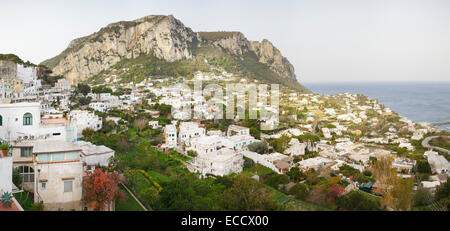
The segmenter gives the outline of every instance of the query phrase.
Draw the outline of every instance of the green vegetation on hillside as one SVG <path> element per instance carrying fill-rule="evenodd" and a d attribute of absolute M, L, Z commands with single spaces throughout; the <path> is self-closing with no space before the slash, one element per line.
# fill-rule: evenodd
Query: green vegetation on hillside
<path fill-rule="evenodd" d="M 15 63 L 24 65 L 25 66 L 37 66 L 29 61 L 27 61 L 25 62 L 16 55 L 14 54 L 0 54 L 0 60 L 10 61 Z"/>
<path fill-rule="evenodd" d="M 218 31 L 216 32 L 198 32 L 199 35 L 204 39 L 208 41 L 216 41 L 228 38 L 233 36 L 240 32 L 230 32 L 222 31 Z"/>

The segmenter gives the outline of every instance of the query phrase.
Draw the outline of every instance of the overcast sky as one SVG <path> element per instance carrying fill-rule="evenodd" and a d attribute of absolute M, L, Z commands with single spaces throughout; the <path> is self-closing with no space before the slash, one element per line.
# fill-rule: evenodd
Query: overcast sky
<path fill-rule="evenodd" d="M 240 0 L 215 1 L 211 0 L 182 0 L 178 1 L 130 0 L 125 1 L 105 0 L 42 0 L 38 1 L 0 0 L 0 53 L 13 53 L 19 55 L 22 59 L 37 63 L 54 56 L 64 50 L 72 39 L 88 35 L 113 22 L 136 19 L 151 14 L 172 14 L 195 31 L 215 31 L 219 30 L 240 31 L 249 39 L 260 41 L 265 38 L 271 41 L 294 66 L 300 82 L 308 82 L 385 81 L 450 81 L 450 0 L 281 0 L 264 1 Z"/>

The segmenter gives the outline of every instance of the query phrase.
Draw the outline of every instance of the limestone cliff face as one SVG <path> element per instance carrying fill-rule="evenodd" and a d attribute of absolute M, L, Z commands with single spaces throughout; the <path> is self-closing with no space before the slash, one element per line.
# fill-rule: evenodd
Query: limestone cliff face
<path fill-rule="evenodd" d="M 282 56 L 280 51 L 275 47 L 267 40 L 265 39 L 261 42 L 254 41 L 250 42 L 250 49 L 256 54 L 259 59 L 259 62 L 266 64 L 274 71 L 278 73 L 278 74 L 282 76 L 286 76 L 289 78 L 296 79 L 295 71 L 293 66 L 286 58 Z"/>
<path fill-rule="evenodd" d="M 173 61 L 185 58 L 192 58 L 191 47 L 197 40 L 197 34 L 170 15 L 171 16 L 148 16 L 134 21 L 113 23 L 101 29 L 100 31 L 85 37 L 73 40 L 62 54 L 54 58 L 44 61 L 43 64 L 48 66 L 53 69 L 54 74 L 59 75 L 65 75 L 65 77 L 73 82 L 84 79 L 108 68 L 118 62 L 123 58 L 131 58 L 136 57 L 143 53 L 148 54 L 152 53 L 157 57 L 169 61 Z"/>
<path fill-rule="evenodd" d="M 246 37 L 240 32 L 200 32 L 200 37 L 203 37 L 203 42 L 208 42 L 213 45 L 224 49 L 228 51 L 234 55 L 241 56 L 245 55 L 245 53 L 250 51 L 254 52 L 258 59 L 258 61 L 267 65 L 274 71 L 282 77 L 291 79 L 296 80 L 295 70 L 293 66 L 286 58 L 281 55 L 281 53 L 272 43 L 265 39 L 261 42 L 255 41 L 248 41 Z M 216 33 L 215 37 L 213 33 Z"/>
<path fill-rule="evenodd" d="M 223 49 L 238 59 L 243 60 L 251 54 L 257 58 L 259 62 L 265 64 L 282 78 L 296 80 L 293 66 L 267 39 L 260 42 L 251 42 L 240 32 L 194 32 L 188 27 L 184 26 L 182 22 L 176 19 L 171 15 L 167 16 L 158 15 L 145 17 L 132 21 L 124 21 L 110 24 L 94 34 L 73 40 L 61 54 L 42 63 L 52 69 L 55 75 L 63 75 L 74 83 L 99 73 L 109 68 L 124 58 L 135 58 L 143 54 L 152 54 L 158 58 L 171 62 L 182 59 L 192 59 L 192 50 L 198 46 L 209 45 Z"/>

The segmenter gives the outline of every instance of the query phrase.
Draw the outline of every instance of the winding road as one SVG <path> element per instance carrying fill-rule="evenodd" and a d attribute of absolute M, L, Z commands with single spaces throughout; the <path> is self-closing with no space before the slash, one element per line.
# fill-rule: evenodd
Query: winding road
<path fill-rule="evenodd" d="M 450 154 L 450 151 L 446 149 L 439 147 L 429 145 L 430 140 L 435 139 L 433 138 L 437 138 L 440 136 L 429 136 L 431 137 L 426 137 L 422 142 L 422 146 L 429 149 L 433 149 Z M 449 137 L 450 139 L 450 136 Z"/>

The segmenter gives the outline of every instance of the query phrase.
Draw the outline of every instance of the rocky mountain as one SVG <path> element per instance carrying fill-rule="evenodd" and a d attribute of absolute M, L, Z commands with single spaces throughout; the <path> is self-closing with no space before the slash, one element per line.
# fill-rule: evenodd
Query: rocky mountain
<path fill-rule="evenodd" d="M 216 65 L 228 67 L 230 71 L 239 73 L 247 77 L 259 79 L 269 82 L 278 83 L 301 90 L 306 90 L 297 82 L 293 65 L 286 58 L 282 56 L 279 50 L 266 40 L 261 42 L 249 41 L 241 32 L 195 32 L 173 16 L 155 15 L 145 17 L 132 21 L 123 21 L 110 24 L 95 33 L 85 37 L 74 39 L 62 53 L 41 63 L 51 69 L 55 75 L 63 75 L 73 82 L 83 81 L 93 76 L 108 73 L 107 71 L 124 60 L 132 60 L 144 56 L 152 56 L 160 65 L 163 61 L 165 66 L 169 66 L 174 69 L 178 68 L 179 63 L 194 65 L 194 60 L 200 56 L 213 61 Z M 195 68 L 190 67 L 188 71 L 196 71 Z M 182 73 L 188 74 L 183 68 Z"/>

